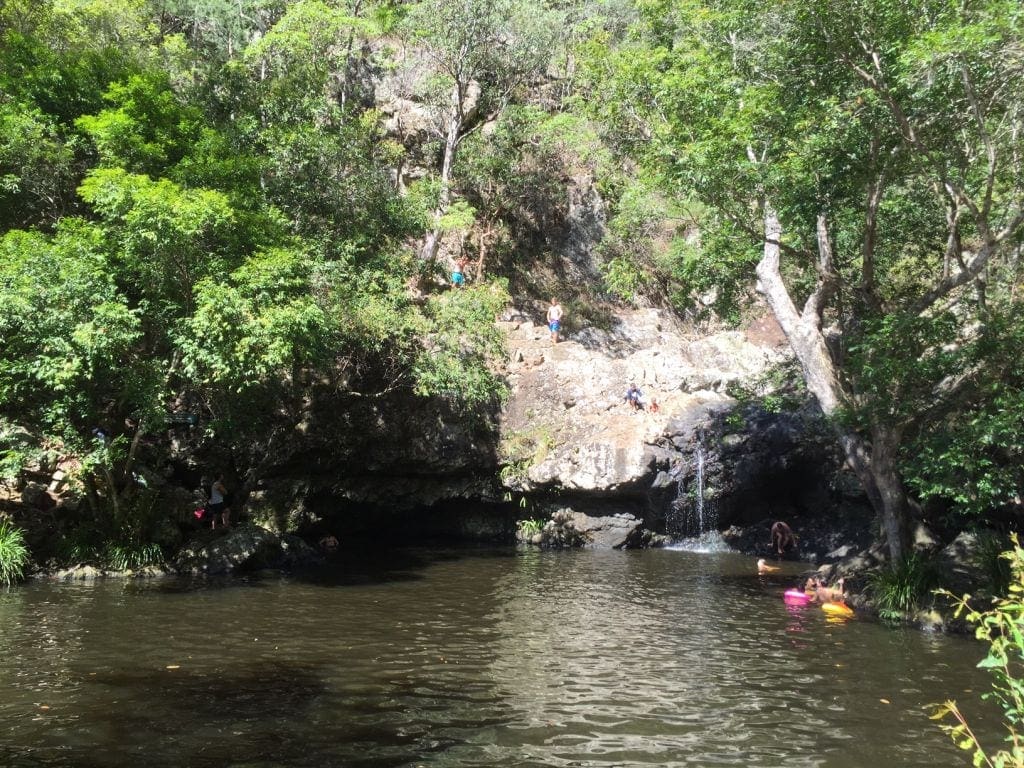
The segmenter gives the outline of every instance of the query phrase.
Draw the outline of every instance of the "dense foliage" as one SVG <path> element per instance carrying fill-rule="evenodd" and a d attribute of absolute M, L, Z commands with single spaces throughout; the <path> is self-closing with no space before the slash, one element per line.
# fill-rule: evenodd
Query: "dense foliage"
<path fill-rule="evenodd" d="M 755 277 L 798 357 L 810 390 L 833 422 L 841 445 L 884 520 L 892 558 L 900 561 L 907 533 L 907 485 L 923 498 L 941 498 L 962 513 L 975 515 L 1020 502 L 1014 466 L 1022 442 L 1016 350 L 1021 327 L 1019 280 L 1024 214 L 1024 168 L 1019 157 L 1024 101 L 1020 87 L 1024 23 L 1019 4 L 1002 0 L 964 2 L 778 2 L 655 0 L 640 3 L 641 18 L 627 33 L 594 38 L 585 61 L 590 109 L 621 153 L 639 162 L 675 201 L 700 200 L 699 248 L 679 248 L 678 274 L 693 295 L 712 292 L 722 311 L 733 312 Z"/>
<path fill-rule="evenodd" d="M 7 519 L 0 519 L 0 585 L 9 586 L 22 578 L 29 560 L 29 552 L 24 540 L 24 534 L 19 528 L 12 526 Z"/>
<path fill-rule="evenodd" d="M 543 297 L 567 286 L 569 302 L 648 302 L 739 321 L 758 283 L 794 347 L 804 376 L 885 523 L 894 563 L 899 563 L 916 501 L 959 523 L 1003 521 L 1021 508 L 1022 397 L 1020 284 L 1024 183 L 1021 155 L 1024 24 L 1019 4 L 1005 0 L 925 2 L 690 0 L 466 0 L 239 0 L 114 0 L 108 3 L 8 0 L 0 9 L 0 471 L 10 479 L 44 455 L 74 456 L 93 524 L 86 547 L 143 547 L 151 538 L 153 499 L 138 477 L 145 453 L 163 450 L 168 426 L 194 417 L 207 441 L 225 451 L 263 441 L 276 427 L 301 423 L 312 383 L 329 381 L 339 395 L 443 398 L 475 415 L 503 393 L 493 363 L 502 350 L 491 320 L 510 294 Z M 607 216 L 603 239 L 592 249 L 601 284 L 579 285 L 565 262 L 571 188 L 596 195 Z M 469 261 L 470 289 L 447 291 L 447 259 Z"/>
<path fill-rule="evenodd" d="M 412 396 L 445 398 L 469 407 L 492 402 L 502 391 L 491 364 L 501 347 L 492 322 L 508 296 L 502 283 L 482 282 L 453 296 L 434 286 L 419 298 L 408 286 L 425 274 L 408 244 L 425 233 L 432 201 L 401 193 L 393 180 L 404 149 L 384 133 L 382 117 L 365 90 L 366 45 L 395 29 L 412 6 L 396 2 L 168 3 L 128 0 L 99 4 L 13 0 L 0 7 L 0 408 L 3 474 L 10 479 L 44 452 L 76 457 L 93 522 L 74 549 L 100 552 L 113 541 L 110 560 L 153 561 L 160 552 L 126 556 L 147 548 L 153 501 L 136 471 L 142 452 L 159 451 L 168 425 L 193 417 L 222 448 L 266 436 L 275 421 L 297 421 L 304 385 L 325 375 L 356 396 L 405 388 Z"/>
<path fill-rule="evenodd" d="M 992 690 L 981 697 L 994 701 L 1000 709 L 1006 733 L 1003 747 L 994 748 L 977 735 L 955 701 L 950 700 L 937 707 L 932 719 L 945 721 L 942 727 L 959 747 L 971 753 L 973 765 L 994 768 L 1019 768 L 1024 765 L 1024 679 L 1021 672 L 1024 661 L 1024 552 L 1014 536 L 1013 547 L 1002 555 L 1010 567 L 1009 595 L 998 599 L 988 608 L 972 607 L 968 597 L 955 598 L 958 616 L 964 616 L 975 629 L 975 637 L 988 644 L 988 653 L 978 666 L 992 674 Z"/>

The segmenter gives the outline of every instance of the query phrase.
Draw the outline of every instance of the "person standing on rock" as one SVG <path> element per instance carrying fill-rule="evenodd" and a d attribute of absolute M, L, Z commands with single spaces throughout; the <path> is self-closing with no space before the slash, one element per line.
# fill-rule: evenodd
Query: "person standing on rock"
<path fill-rule="evenodd" d="M 468 261 L 464 256 L 460 256 L 456 259 L 452 275 L 452 285 L 459 288 L 465 287 L 465 271 Z"/>
<path fill-rule="evenodd" d="M 563 310 L 557 298 L 551 298 L 551 305 L 547 311 L 547 320 L 549 329 L 551 336 L 552 343 L 557 344 L 559 340 L 559 334 L 561 325 L 561 321 L 563 317 Z"/>
<path fill-rule="evenodd" d="M 223 528 L 229 528 L 230 509 L 227 501 L 228 494 L 223 481 L 223 474 L 218 474 L 216 478 L 211 485 L 208 509 L 211 515 L 211 528 L 216 528 L 219 517 Z"/>
<path fill-rule="evenodd" d="M 625 402 L 631 406 L 634 411 L 643 410 L 643 396 L 641 391 L 634 382 L 630 382 L 629 386 L 624 397 Z"/>

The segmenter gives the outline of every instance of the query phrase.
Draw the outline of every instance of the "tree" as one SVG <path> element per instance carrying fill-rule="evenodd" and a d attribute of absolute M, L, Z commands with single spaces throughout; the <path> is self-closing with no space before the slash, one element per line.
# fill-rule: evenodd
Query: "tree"
<path fill-rule="evenodd" d="M 438 78 L 430 82 L 424 95 L 435 114 L 437 134 L 443 143 L 437 202 L 420 254 L 424 260 L 433 261 L 437 255 L 441 233 L 441 221 L 451 201 L 453 168 L 458 148 L 467 136 L 482 125 L 486 116 L 499 113 L 521 84 L 541 73 L 558 36 L 559 16 L 540 0 L 517 2 L 513 0 L 421 0 L 411 10 L 405 22 L 407 37 L 413 46 L 422 46 L 438 70 Z"/>
<path fill-rule="evenodd" d="M 35 109 L 17 105 L 0 103 L 0 227 L 29 225 L 41 221 L 51 226 L 66 210 L 73 177 L 73 152 L 52 119 Z"/>
<path fill-rule="evenodd" d="M 1020 150 L 1024 95 L 1014 84 L 1021 74 L 1022 19 L 1014 2 L 987 0 L 962 4 L 800 0 L 768 6 L 736 0 L 705 3 L 661 0 L 645 5 L 641 34 L 614 51 L 610 64 L 594 63 L 590 81 L 604 117 L 626 134 L 643 137 L 631 150 L 661 172 L 680 196 L 692 193 L 708 206 L 706 254 L 724 263 L 756 264 L 757 285 L 783 329 L 812 391 L 881 519 L 891 559 L 902 559 L 911 511 L 899 464 L 901 445 L 977 394 L 980 382 L 998 374 L 1008 358 L 983 354 L 1019 308 L 1016 292 L 1024 215 L 1024 172 Z"/>
<path fill-rule="evenodd" d="M 289 435 L 305 417 L 315 389 L 338 399 L 379 398 L 394 390 L 470 404 L 490 403 L 500 389 L 492 364 L 501 351 L 492 318 L 506 295 L 501 285 L 483 285 L 456 295 L 415 300 L 407 286 L 418 265 L 404 243 L 420 222 L 387 178 L 397 145 L 386 138 L 357 81 L 368 38 L 395 24 L 402 5 L 398 0 L 266 2 L 207 0 L 162 3 L 158 19 L 147 0 L 113 0 L 104 4 L 10 0 L 0 6 L 0 467 L 4 479 L 18 474 L 36 449 L 53 448 L 78 459 L 88 506 L 59 524 L 82 528 L 92 544 L 144 545 L 168 508 L 154 503 L 159 485 L 145 486 L 145 467 L 157 468 L 171 450 L 162 428 L 182 409 L 200 417 L 202 437 L 219 456 L 249 457 L 256 473 L 274 435 Z"/>
<path fill-rule="evenodd" d="M 64 445 L 68 450 L 86 458 L 90 470 L 85 479 L 90 501 L 95 503 L 97 489 L 102 483 L 116 515 L 125 476 L 129 477 L 138 442 L 110 444 L 102 434 L 114 440 L 118 435 L 107 424 L 129 418 L 139 425 L 161 409 L 162 375 L 160 361 L 139 355 L 143 334 L 141 316 L 116 286 L 102 250 L 102 231 L 84 222 L 66 218 L 53 238 L 14 230 L 0 240 L 0 332 L 5 343 L 0 348 L 0 413 L 36 433 Z M 116 468 L 108 461 L 113 453 L 121 454 Z"/>
<path fill-rule="evenodd" d="M 514 105 L 505 109 L 485 136 L 478 132 L 467 137 L 454 168 L 460 191 L 475 209 L 477 276 L 482 276 L 485 264 L 489 262 L 491 271 L 512 276 L 534 267 L 539 254 L 555 252 L 562 244 L 560 239 L 569 210 L 570 197 L 566 193 L 566 180 L 587 173 L 607 177 L 606 169 L 615 158 L 603 145 L 595 128 L 582 116 L 566 112 L 551 113 L 539 107 Z"/>

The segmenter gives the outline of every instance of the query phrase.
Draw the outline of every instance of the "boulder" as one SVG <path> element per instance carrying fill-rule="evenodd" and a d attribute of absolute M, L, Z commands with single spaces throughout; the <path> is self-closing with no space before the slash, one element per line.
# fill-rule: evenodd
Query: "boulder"
<path fill-rule="evenodd" d="M 21 493 L 22 502 L 35 509 L 45 511 L 51 509 L 56 506 L 56 500 L 47 492 L 47 486 L 37 482 L 29 482 L 25 486 Z"/>
<path fill-rule="evenodd" d="M 954 540 L 940 551 L 935 561 L 941 573 L 941 583 L 954 594 L 959 595 L 976 592 L 990 587 L 991 576 L 984 563 L 984 554 L 985 548 L 982 535 L 966 531 L 960 533 Z"/>
<path fill-rule="evenodd" d="M 297 535 L 287 534 L 281 537 L 281 549 L 282 555 L 279 565 L 286 568 L 292 569 L 312 567 L 323 563 L 324 559 L 323 555 Z"/>
<path fill-rule="evenodd" d="M 554 513 L 550 522 L 546 524 L 541 534 L 541 546 L 566 547 L 582 547 L 596 549 L 618 549 L 639 543 L 642 521 L 630 514 L 617 514 L 594 517 L 566 508 Z"/>
<path fill-rule="evenodd" d="M 53 575 L 53 578 L 60 581 L 93 581 L 104 576 L 104 572 L 95 566 L 84 564 L 80 564 L 69 568 L 58 571 Z"/>
<path fill-rule="evenodd" d="M 182 573 L 215 575 L 244 570 L 250 570 L 281 565 L 284 560 L 284 549 L 281 537 L 272 532 L 254 525 L 240 525 L 221 535 L 214 531 L 212 539 L 205 534 L 192 541 L 181 550 L 175 562 L 175 569 Z"/>

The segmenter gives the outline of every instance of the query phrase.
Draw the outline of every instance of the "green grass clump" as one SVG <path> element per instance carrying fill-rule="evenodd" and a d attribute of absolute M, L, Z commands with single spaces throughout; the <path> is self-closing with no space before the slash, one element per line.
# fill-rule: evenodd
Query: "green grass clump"
<path fill-rule="evenodd" d="M 545 524 L 544 520 L 540 519 L 525 519 L 517 521 L 517 533 L 519 539 L 528 541 L 535 535 L 541 532 Z"/>
<path fill-rule="evenodd" d="M 114 570 L 133 570 L 163 563 L 164 559 L 162 551 L 159 545 L 153 543 L 143 544 L 130 544 L 108 543 L 103 551 L 101 559 L 105 566 Z"/>
<path fill-rule="evenodd" d="M 905 557 L 902 561 L 874 573 L 870 579 L 870 585 L 880 617 L 894 620 L 904 614 L 917 610 L 926 596 L 930 595 L 938 585 L 938 571 L 932 559 L 920 553 L 914 552 Z"/>
<path fill-rule="evenodd" d="M 15 527 L 5 520 L 0 520 L 0 584 L 8 586 L 22 579 L 29 560 L 29 552 L 24 540 L 23 531 L 19 528 Z"/>

